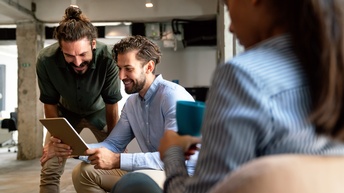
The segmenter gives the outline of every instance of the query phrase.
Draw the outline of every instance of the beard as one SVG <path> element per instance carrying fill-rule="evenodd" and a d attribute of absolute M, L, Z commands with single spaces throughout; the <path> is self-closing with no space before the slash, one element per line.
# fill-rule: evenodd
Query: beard
<path fill-rule="evenodd" d="M 136 79 L 135 81 L 133 80 L 132 82 L 133 86 L 129 88 L 130 87 L 125 87 L 125 91 L 127 94 L 131 94 L 140 92 L 143 88 L 146 82 L 146 79 L 143 73 L 142 73 L 140 77 L 140 79 Z"/>
<path fill-rule="evenodd" d="M 81 75 L 85 73 L 90 65 L 92 60 L 88 61 L 86 61 L 82 62 L 79 66 L 77 66 L 72 62 L 68 63 L 68 64 L 73 70 L 76 74 Z M 82 68 L 84 67 L 87 66 L 87 69 L 85 70 L 77 70 L 78 68 Z"/>
<path fill-rule="evenodd" d="M 93 60 L 95 53 L 95 49 L 93 49 L 92 52 L 92 57 L 91 59 L 87 61 L 83 61 L 79 66 L 76 65 L 72 62 L 66 64 L 73 70 L 71 71 L 74 71 L 77 75 L 81 75 L 85 74 Z M 85 66 L 86 68 L 87 69 L 82 70 Z"/>

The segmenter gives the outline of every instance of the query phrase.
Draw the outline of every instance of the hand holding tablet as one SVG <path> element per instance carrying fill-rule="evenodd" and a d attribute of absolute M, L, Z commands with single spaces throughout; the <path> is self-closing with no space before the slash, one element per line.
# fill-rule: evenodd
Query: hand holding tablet
<path fill-rule="evenodd" d="M 88 148 L 87 144 L 84 141 L 81 137 L 75 130 L 72 126 L 68 121 L 68 120 L 62 117 L 58 117 L 60 118 L 50 118 L 40 119 L 40 121 L 51 134 L 53 136 L 60 139 L 63 143 L 69 145 L 72 149 L 73 150 L 72 154 L 75 155 L 86 155 L 85 152 Z"/>

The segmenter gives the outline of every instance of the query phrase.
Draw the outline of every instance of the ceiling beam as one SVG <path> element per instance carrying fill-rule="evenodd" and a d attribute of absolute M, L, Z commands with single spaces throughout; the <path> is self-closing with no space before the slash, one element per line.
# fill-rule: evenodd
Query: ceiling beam
<path fill-rule="evenodd" d="M 22 20 L 34 20 L 34 14 L 32 11 L 17 3 L 12 0 L 0 0 L 0 22 L 3 24 L 14 24 Z"/>

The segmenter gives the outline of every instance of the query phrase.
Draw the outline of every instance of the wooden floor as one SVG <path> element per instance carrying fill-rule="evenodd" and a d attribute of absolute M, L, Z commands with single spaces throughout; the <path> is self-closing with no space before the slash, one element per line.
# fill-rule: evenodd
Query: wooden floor
<path fill-rule="evenodd" d="M 8 147 L 0 147 L 0 193 L 38 193 L 39 191 L 40 172 L 41 168 L 40 164 L 39 159 L 32 160 L 26 161 L 20 161 L 16 159 L 17 155 L 13 152 L 8 152 Z M 79 160 L 69 159 L 66 164 L 65 171 L 61 179 L 61 193 L 76 193 L 73 186 L 71 178 L 71 173 L 74 166 L 80 162 Z"/>

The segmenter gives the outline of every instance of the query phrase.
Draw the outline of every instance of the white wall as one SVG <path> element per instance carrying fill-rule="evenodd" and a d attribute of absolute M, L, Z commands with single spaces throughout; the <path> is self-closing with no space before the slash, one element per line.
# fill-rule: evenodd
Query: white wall
<path fill-rule="evenodd" d="M 174 52 L 173 49 L 162 49 L 162 62 L 157 67 L 157 73 L 161 73 L 165 79 L 169 80 L 173 80 L 175 79 L 179 80 L 179 84 L 185 87 L 192 87 L 209 86 L 211 80 L 212 74 L 216 66 L 216 47 L 189 47 L 185 48 L 182 48 Z"/>
<path fill-rule="evenodd" d="M 5 64 L 6 68 L 6 76 L 5 81 L 6 81 L 5 85 L 6 89 L 5 94 L 5 111 L 1 112 L 0 117 L 9 117 L 9 113 L 14 111 L 17 106 L 17 98 L 18 86 L 17 81 L 18 83 L 18 77 L 17 73 L 18 69 L 17 60 L 17 46 L 12 44 L 13 45 L 0 45 L 0 56 L 1 60 L 0 62 L 1 64 Z"/>

